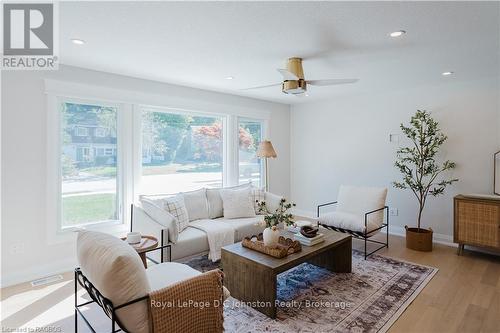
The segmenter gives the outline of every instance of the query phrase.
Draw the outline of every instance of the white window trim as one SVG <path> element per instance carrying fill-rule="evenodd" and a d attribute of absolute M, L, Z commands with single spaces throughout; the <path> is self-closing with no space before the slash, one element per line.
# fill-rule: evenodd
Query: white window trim
<path fill-rule="evenodd" d="M 71 240 L 74 236 L 74 232 L 82 228 L 89 230 L 94 230 L 105 231 L 114 234 L 121 234 L 128 229 L 127 219 L 129 215 L 124 208 L 124 204 L 128 196 L 127 191 L 127 184 L 124 183 L 125 177 L 127 163 L 123 139 L 126 139 L 125 130 L 128 116 L 124 105 L 105 101 L 98 101 L 93 99 L 68 97 L 60 95 L 48 94 L 47 99 L 47 191 L 46 199 L 47 201 L 47 237 L 49 244 L 55 244 Z M 61 114 L 60 105 L 65 102 L 85 104 L 113 107 L 117 109 L 117 156 L 118 163 L 117 182 L 117 206 L 118 220 L 104 221 L 71 227 L 62 228 L 62 198 L 61 183 L 62 179 L 60 159 L 61 155 Z"/>
<path fill-rule="evenodd" d="M 241 116 L 237 117 L 237 127 L 239 131 L 239 123 L 240 121 L 257 122 L 261 124 L 261 141 L 266 139 L 268 136 L 268 120 L 262 119 L 253 118 L 249 117 L 244 117 Z M 260 167 L 260 180 L 259 187 L 264 188 L 263 184 L 265 183 L 265 171 L 264 164 L 261 160 Z M 237 182 L 239 185 L 239 138 L 237 137 L 238 140 L 237 145 L 237 157 L 236 155 L 237 163 Z"/>

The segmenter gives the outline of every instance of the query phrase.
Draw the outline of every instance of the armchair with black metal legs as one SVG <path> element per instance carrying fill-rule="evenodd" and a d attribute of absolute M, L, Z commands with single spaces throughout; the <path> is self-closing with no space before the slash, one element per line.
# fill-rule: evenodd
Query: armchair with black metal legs
<path fill-rule="evenodd" d="M 364 257 L 365 259 L 372 254 L 380 250 L 389 246 L 389 207 L 385 205 L 385 201 L 387 189 L 383 188 L 365 188 L 359 187 L 341 186 L 339 193 L 339 200 L 318 205 L 317 210 L 318 225 L 331 230 L 350 234 L 355 238 L 363 240 L 364 244 Z M 345 211 L 330 213 L 320 216 L 321 208 L 333 205 L 338 205 L 340 202 Z M 386 228 L 386 233 L 385 242 L 372 239 L 370 238 L 384 228 Z M 368 242 L 381 245 L 374 250 L 368 253 L 367 246 Z M 359 204 L 353 203 L 353 200 L 359 201 Z"/>
<path fill-rule="evenodd" d="M 172 262 L 165 262 L 146 268 L 135 250 L 120 238 L 100 232 L 83 230 L 78 232 L 77 245 L 77 252 L 79 267 L 75 269 L 74 298 L 75 332 L 78 332 L 78 318 L 81 317 L 91 332 L 111 332 L 156 333 L 177 332 L 223 332 L 223 302 L 229 293 L 223 288 L 223 273 L 217 269 L 202 273 L 184 264 Z M 94 327 L 81 308 L 96 303 L 111 320 L 111 330 Z M 215 304 L 209 307 L 184 307 L 176 300 L 189 300 L 196 304 Z M 91 300 L 78 303 L 78 284 L 88 293 Z M 171 245 L 164 245 L 145 251 L 149 253 L 158 250 L 162 252 Z M 160 306 L 170 301 L 172 306 Z"/>
<path fill-rule="evenodd" d="M 105 313 L 111 320 L 111 333 L 119 332 L 123 330 L 116 327 L 123 327 L 120 323 L 116 315 L 116 311 L 122 308 L 141 301 L 147 300 L 149 296 L 140 297 L 133 300 L 117 306 L 114 306 L 110 300 L 102 295 L 99 291 L 88 279 L 83 273 L 80 268 L 76 268 L 74 274 L 74 302 L 75 308 L 74 312 L 75 318 L 74 322 L 75 328 L 75 333 L 78 333 L 78 315 L 80 315 L 89 329 L 93 332 L 96 333 L 96 331 L 80 309 L 82 307 L 95 303 L 101 307 Z M 77 294 L 78 288 L 78 284 L 85 289 L 85 290 L 92 300 L 79 304 Z M 162 257 L 163 255 L 163 250 L 171 245 L 165 245 L 144 252 L 150 252 L 158 250 L 162 250 Z M 157 264 L 159 263 L 148 257 L 148 259 Z"/>

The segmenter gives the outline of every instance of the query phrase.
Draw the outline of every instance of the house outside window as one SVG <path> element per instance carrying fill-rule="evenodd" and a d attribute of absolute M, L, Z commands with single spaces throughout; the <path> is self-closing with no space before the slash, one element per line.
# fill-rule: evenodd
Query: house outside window
<path fill-rule="evenodd" d="M 255 187 L 261 187 L 263 182 L 262 181 L 263 173 L 261 159 L 257 158 L 256 153 L 258 147 L 263 137 L 263 122 L 259 120 L 243 118 L 238 118 L 238 152 L 239 184 L 251 182 Z"/>
<path fill-rule="evenodd" d="M 120 213 L 119 209 L 120 189 L 118 182 L 118 171 L 120 166 L 116 157 L 117 145 L 117 138 L 110 135 L 111 131 L 115 133 L 118 122 L 118 113 L 117 108 L 103 105 L 64 102 L 60 104 L 61 134 L 60 132 L 61 154 L 60 159 L 61 177 L 60 181 L 61 191 L 60 205 L 61 213 L 61 228 L 115 221 L 119 220 Z M 112 130 L 108 132 L 95 131 L 105 136 L 92 136 L 88 128 L 103 129 L 111 126 Z"/>
<path fill-rule="evenodd" d="M 75 135 L 78 136 L 83 137 L 88 136 L 88 128 L 84 127 L 75 127 Z"/>
<path fill-rule="evenodd" d="M 95 136 L 98 137 L 106 137 L 106 128 L 101 127 L 97 127 L 95 130 Z"/>
<path fill-rule="evenodd" d="M 183 192 L 204 188 L 214 188 L 233 185 L 251 180 L 256 186 L 260 186 L 260 161 L 254 158 L 256 148 L 262 136 L 264 120 L 241 118 L 232 114 L 207 113 L 122 103 L 114 104 L 88 99 L 65 98 L 49 95 L 50 115 L 51 119 L 49 129 L 54 135 L 49 139 L 51 162 L 54 166 L 48 174 L 56 196 L 47 203 L 51 221 L 57 221 L 57 232 L 73 229 L 73 227 L 95 225 L 99 229 L 123 231 L 130 219 L 127 208 L 140 194 L 159 194 Z"/>
<path fill-rule="evenodd" d="M 158 111 L 145 108 L 142 112 L 142 160 L 141 193 L 148 194 L 171 193 L 194 190 L 204 187 L 210 188 L 222 187 L 223 177 L 223 121 L 222 117 Z"/>

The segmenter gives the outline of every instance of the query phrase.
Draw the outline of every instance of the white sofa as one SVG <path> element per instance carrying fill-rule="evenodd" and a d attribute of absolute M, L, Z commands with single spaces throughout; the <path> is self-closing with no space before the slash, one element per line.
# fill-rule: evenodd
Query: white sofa
<path fill-rule="evenodd" d="M 170 194 L 167 195 L 141 196 L 138 204 L 134 205 L 133 212 L 132 229 L 146 235 L 151 235 L 163 240 L 163 245 L 171 244 L 170 254 L 166 248 L 162 261 L 173 261 L 208 252 L 209 248 L 208 238 L 205 232 L 199 229 L 189 226 L 182 231 L 178 233 L 175 219 L 157 204 L 163 198 L 179 194 Z M 213 223 L 232 226 L 234 230 L 234 242 L 239 242 L 245 237 L 259 234 L 265 228 L 257 223 L 264 219 L 264 215 L 257 214 L 252 217 L 228 219 L 224 217 L 222 199 L 218 189 L 203 189 L 198 191 L 186 192 L 184 198 L 188 216 L 194 216 L 196 221 L 201 220 L 209 220 Z M 260 201 L 265 201 L 268 211 L 275 211 L 278 207 L 282 197 L 268 192 L 261 191 Z M 201 200 L 198 192 L 197 199 L 192 199 L 194 192 L 205 191 L 205 202 Z M 250 185 L 246 184 L 228 189 L 243 188 Z M 151 257 L 159 262 L 160 256 L 156 255 Z"/>

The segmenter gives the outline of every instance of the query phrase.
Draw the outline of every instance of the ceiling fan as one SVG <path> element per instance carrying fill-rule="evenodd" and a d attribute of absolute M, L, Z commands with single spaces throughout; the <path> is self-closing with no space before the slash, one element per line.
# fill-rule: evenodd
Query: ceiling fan
<path fill-rule="evenodd" d="M 282 92 L 286 94 L 292 94 L 298 96 L 306 92 L 307 90 L 307 85 L 320 86 L 325 86 L 354 83 L 358 81 L 358 79 L 334 79 L 312 80 L 305 80 L 302 65 L 302 58 L 294 57 L 288 59 L 286 69 L 277 69 L 283 77 L 283 82 L 268 85 L 246 88 L 241 90 L 250 90 L 282 85 Z"/>

